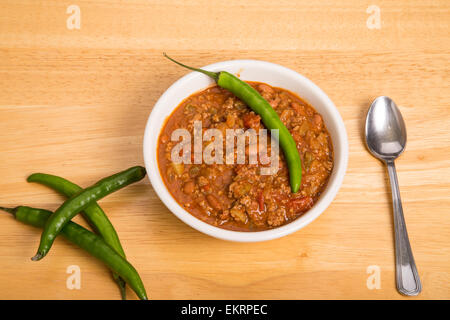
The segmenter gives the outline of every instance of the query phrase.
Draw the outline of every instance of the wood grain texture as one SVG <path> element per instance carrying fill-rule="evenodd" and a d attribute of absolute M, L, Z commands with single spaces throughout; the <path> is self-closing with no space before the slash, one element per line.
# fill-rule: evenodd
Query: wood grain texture
<path fill-rule="evenodd" d="M 186 71 L 162 59 L 163 50 L 182 60 L 199 66 L 230 59 L 260 59 L 280 64 L 299 72 L 318 84 L 336 104 L 344 120 L 349 137 L 350 153 L 348 170 L 338 196 L 322 216 L 306 228 L 284 238 L 263 243 L 243 244 L 217 240 L 193 230 L 170 213 L 158 198 L 147 179 L 108 197 L 100 202 L 117 229 L 129 259 L 139 271 L 152 299 L 208 298 L 261 299 L 380 299 L 403 298 L 395 290 L 392 214 L 387 174 L 382 164 L 368 154 L 364 146 L 362 131 L 366 110 L 377 95 L 389 95 L 400 107 L 408 127 L 408 145 L 397 166 L 407 226 L 423 286 L 423 292 L 417 299 L 450 299 L 450 83 L 450 38 L 450 1 L 322 1 L 316 5 L 309 1 L 188 1 L 150 1 L 138 0 L 66 1 L 6 0 L 0 2 L 0 204 L 6 206 L 22 204 L 55 210 L 63 199 L 43 186 L 25 183 L 26 176 L 37 171 L 62 175 L 85 187 L 102 177 L 136 164 L 143 164 L 142 139 L 147 118 L 158 97 Z M 29 261 L 38 246 L 39 230 L 21 224 L 5 214 L 0 216 L 0 299 L 119 299 L 119 292 L 102 264 L 62 239 L 56 241 L 51 253 L 40 262 Z M 68 265 L 79 265 L 82 273 L 82 290 L 67 290 Z M 72 3 L 81 8 L 81 30 L 68 30 L 66 9 Z M 368 30 L 366 8 L 373 4 L 381 8 L 381 30 Z M 369 290 L 366 284 L 370 264 L 381 267 L 381 290 Z"/>

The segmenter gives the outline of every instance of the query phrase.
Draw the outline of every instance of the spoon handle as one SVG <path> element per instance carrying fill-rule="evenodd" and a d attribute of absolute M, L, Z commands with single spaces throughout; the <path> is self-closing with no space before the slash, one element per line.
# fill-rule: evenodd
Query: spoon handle
<path fill-rule="evenodd" d="M 392 194 L 394 219 L 395 237 L 396 269 L 396 281 L 397 289 L 402 295 L 413 296 L 418 295 L 421 291 L 422 287 L 412 252 L 408 236 L 404 218 L 397 176 L 394 161 L 392 160 L 386 162 L 388 169 Z"/>

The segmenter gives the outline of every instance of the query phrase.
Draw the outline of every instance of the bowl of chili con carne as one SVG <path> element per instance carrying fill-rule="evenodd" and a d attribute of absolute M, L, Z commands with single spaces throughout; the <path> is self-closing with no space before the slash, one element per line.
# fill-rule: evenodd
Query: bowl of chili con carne
<path fill-rule="evenodd" d="M 163 93 L 153 108 L 146 125 L 143 146 L 145 164 L 153 189 L 171 212 L 188 225 L 206 234 L 220 239 L 243 242 L 263 241 L 282 237 L 303 228 L 322 214 L 332 202 L 342 184 L 348 161 L 348 142 L 345 127 L 337 108 L 324 92 L 310 80 L 292 70 L 276 64 L 254 60 L 231 60 L 210 65 L 202 68 L 211 72 L 227 71 L 245 81 L 263 97 L 277 113 L 295 141 L 302 164 L 302 177 L 300 190 L 293 194 L 289 185 L 289 174 L 284 152 L 280 150 L 278 169 L 274 175 L 260 175 L 262 164 L 246 162 L 240 164 L 195 162 L 194 158 L 195 150 L 190 156 L 191 163 L 176 163 L 170 158 L 177 143 L 172 135 L 178 128 L 195 135 L 195 124 L 201 122 L 200 133 L 212 129 L 225 134 L 229 130 L 254 130 L 259 133 L 264 127 L 264 120 L 231 92 L 216 85 L 213 80 L 198 72 L 191 72 L 177 81 Z M 249 141 L 245 148 L 245 155 L 249 155 Z"/>

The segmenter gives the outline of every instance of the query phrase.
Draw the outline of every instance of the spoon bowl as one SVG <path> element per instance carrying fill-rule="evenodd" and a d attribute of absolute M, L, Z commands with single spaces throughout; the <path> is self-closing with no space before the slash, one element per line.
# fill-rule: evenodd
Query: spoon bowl
<path fill-rule="evenodd" d="M 403 118 L 398 108 L 393 100 L 385 96 L 380 96 L 374 100 L 368 112 L 366 120 L 365 133 L 367 146 L 371 153 L 376 157 L 385 160 L 392 160 L 398 157 L 405 149 L 407 137 L 406 128 Z"/>

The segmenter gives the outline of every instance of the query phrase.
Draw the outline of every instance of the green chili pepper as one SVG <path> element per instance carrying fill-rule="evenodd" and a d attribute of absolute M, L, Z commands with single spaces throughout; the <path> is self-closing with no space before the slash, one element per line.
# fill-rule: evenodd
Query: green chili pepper
<path fill-rule="evenodd" d="M 84 214 L 82 213 L 88 222 L 104 240 L 106 243 L 125 259 L 126 257 L 118 236 L 116 231 L 101 207 L 95 202 L 84 209 Z M 83 189 L 77 185 L 63 178 L 54 175 L 39 173 L 31 174 L 27 179 L 28 182 L 36 182 L 47 186 L 57 191 L 68 198 L 82 191 Z M 126 299 L 126 294 L 125 281 L 118 276 L 117 274 L 113 273 L 113 277 L 119 287 L 123 301 Z"/>
<path fill-rule="evenodd" d="M 109 194 L 122 188 L 134 182 L 141 180 L 146 174 L 145 168 L 140 166 L 136 166 L 103 179 L 91 186 L 74 195 L 62 204 L 47 221 L 43 232 L 41 236 L 40 244 L 37 253 L 31 260 L 36 261 L 42 259 L 49 251 L 55 239 L 62 229 L 76 214 L 85 209 L 94 202 L 101 199 Z"/>
<path fill-rule="evenodd" d="M 219 86 L 230 91 L 245 103 L 256 113 L 261 116 L 262 121 L 268 129 L 272 129 L 279 130 L 279 137 L 278 139 L 286 159 L 289 171 L 291 190 L 294 194 L 300 189 L 302 173 L 301 160 L 295 141 L 288 130 L 278 116 L 276 112 L 266 100 L 260 95 L 258 91 L 253 88 L 248 84 L 232 74 L 225 71 L 216 72 L 212 72 L 201 69 L 191 67 L 183 64 L 171 58 L 164 52 L 164 56 L 179 65 L 194 71 L 200 72 L 214 79 Z"/>
<path fill-rule="evenodd" d="M 102 261 L 115 273 L 125 280 L 141 300 L 148 300 L 147 295 L 141 279 L 135 268 L 125 259 L 107 244 L 103 239 L 79 225 L 70 221 L 61 229 L 61 234 L 69 240 L 95 257 Z M 51 217 L 53 213 L 51 211 L 23 206 L 13 208 L 6 208 L 0 207 L 0 209 L 10 213 L 14 215 L 16 219 L 22 222 L 36 227 L 43 228 Z"/>

